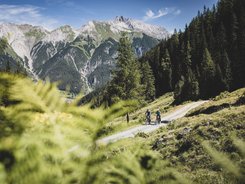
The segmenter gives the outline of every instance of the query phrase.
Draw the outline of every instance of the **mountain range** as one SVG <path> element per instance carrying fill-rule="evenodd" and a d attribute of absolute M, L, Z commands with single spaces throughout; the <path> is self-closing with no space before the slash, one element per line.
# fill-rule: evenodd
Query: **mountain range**
<path fill-rule="evenodd" d="M 106 21 L 90 21 L 79 29 L 75 29 L 68 25 L 62 26 L 54 30 L 49 31 L 42 27 L 29 25 L 19 25 L 11 23 L 5 23 L 0 25 L 0 37 L 3 42 L 3 38 L 7 41 L 4 52 L 0 53 L 0 69 L 3 70 L 6 68 L 6 60 L 10 61 L 10 66 L 15 66 L 19 65 L 25 68 L 32 78 L 44 80 L 48 79 L 52 82 L 59 81 L 59 88 L 62 90 L 69 88 L 71 92 L 76 93 L 80 91 L 87 93 L 94 89 L 101 87 L 107 83 L 110 79 L 111 72 L 115 67 L 118 43 L 122 32 L 127 32 L 132 41 L 132 45 L 135 51 L 136 57 L 140 57 L 147 51 L 155 46 L 163 39 L 169 36 L 169 34 L 164 27 L 147 24 L 141 21 L 126 18 L 122 16 L 118 16 L 114 20 Z"/>

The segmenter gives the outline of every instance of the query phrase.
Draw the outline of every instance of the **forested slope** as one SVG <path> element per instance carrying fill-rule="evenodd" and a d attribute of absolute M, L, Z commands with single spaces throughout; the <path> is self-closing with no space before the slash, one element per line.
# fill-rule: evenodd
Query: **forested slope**
<path fill-rule="evenodd" d="M 198 14 L 185 29 L 185 32 L 175 30 L 174 34 L 168 39 L 163 41 L 156 47 L 144 55 L 139 62 L 148 61 L 153 71 L 155 81 L 156 95 L 159 96 L 166 92 L 175 90 L 175 98 L 177 102 L 188 100 L 194 100 L 200 98 L 207 98 L 212 97 L 226 90 L 234 90 L 245 86 L 245 64 L 244 60 L 245 56 L 245 1 L 241 0 L 221 0 L 211 10 L 205 7 L 202 13 L 198 12 Z"/>
<path fill-rule="evenodd" d="M 175 103 L 180 103 L 184 101 L 202 99 L 207 99 L 215 96 L 224 91 L 232 91 L 245 86 L 245 64 L 244 60 L 245 56 L 245 2 L 242 0 L 221 0 L 211 9 L 204 7 L 203 13 L 198 12 L 198 15 L 186 26 L 184 31 L 175 31 L 172 36 L 162 41 L 154 48 L 144 54 L 138 61 L 138 65 L 137 70 L 130 70 L 132 76 L 139 72 L 134 72 L 140 69 L 140 86 L 129 90 L 138 91 L 138 96 L 145 101 L 150 101 L 168 92 L 174 92 Z M 128 89 L 124 83 L 116 82 L 115 78 L 122 80 L 123 78 L 133 84 L 136 78 L 130 78 L 128 74 L 129 69 L 129 65 L 126 61 L 125 67 L 117 68 L 110 82 L 104 88 L 94 92 L 82 100 L 83 103 L 90 102 L 97 106 L 104 104 L 112 104 L 117 99 L 132 99 L 132 96 L 122 95 L 122 91 L 126 94 Z M 127 55 L 128 50 L 121 53 Z M 125 72 L 118 75 L 120 70 Z M 121 91 L 117 89 L 120 88 L 125 89 Z M 122 62 L 122 58 L 118 63 Z M 111 86 L 115 88 L 112 90 Z"/>

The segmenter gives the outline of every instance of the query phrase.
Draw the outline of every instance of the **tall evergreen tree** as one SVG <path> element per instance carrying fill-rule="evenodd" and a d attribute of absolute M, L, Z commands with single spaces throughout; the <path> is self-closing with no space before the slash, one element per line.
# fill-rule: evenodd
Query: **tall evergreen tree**
<path fill-rule="evenodd" d="M 230 90 L 232 79 L 231 64 L 231 62 L 228 55 L 226 51 L 222 51 L 221 56 L 221 60 L 222 70 L 223 78 L 225 85 L 225 90 Z"/>
<path fill-rule="evenodd" d="M 113 73 L 113 78 L 109 85 L 107 90 L 108 94 L 111 98 L 109 104 L 115 103 L 116 101 L 121 100 L 129 100 L 127 99 L 141 100 L 142 98 L 142 87 L 140 82 L 141 78 L 138 62 L 135 57 L 134 54 L 130 41 L 126 34 L 127 33 L 123 33 L 121 39 L 120 37 L 118 52 L 118 58 L 116 66 L 116 70 Z"/>
<path fill-rule="evenodd" d="M 144 88 L 143 89 L 145 97 L 145 98 L 147 101 L 151 101 L 154 100 L 155 96 L 155 84 L 154 79 L 155 81 L 152 70 L 148 62 L 146 61 L 147 62 L 143 62 L 141 68 L 142 77 L 141 81 Z"/>
<path fill-rule="evenodd" d="M 189 94 L 187 100 L 191 99 L 192 100 L 196 100 L 198 99 L 200 94 L 199 83 L 194 73 L 191 71 L 189 75 L 188 82 L 188 87 L 189 85 L 188 90 Z"/>
<path fill-rule="evenodd" d="M 207 80 L 211 77 L 211 78 L 214 77 L 215 71 L 215 66 L 209 51 L 207 48 L 205 48 L 203 54 L 202 62 L 201 63 L 203 73 L 203 77 L 206 81 Z"/>
<path fill-rule="evenodd" d="M 196 100 L 199 96 L 199 84 L 195 75 L 192 71 L 191 67 L 192 63 L 191 58 L 191 49 L 189 41 L 188 40 L 183 51 L 183 76 L 180 80 L 176 87 L 177 87 L 175 94 L 177 104 L 180 100 L 179 99 L 183 100 L 181 101 L 188 100 Z"/>
<path fill-rule="evenodd" d="M 4 37 L 2 38 L 0 38 L 0 54 L 4 52 L 4 51 L 7 46 L 8 42 L 6 38 Z"/>
<path fill-rule="evenodd" d="M 181 76 L 180 80 L 176 83 L 174 90 L 174 98 L 176 103 L 179 103 L 183 101 L 183 99 L 184 85 L 185 81 L 184 76 Z"/>
<path fill-rule="evenodd" d="M 11 61 L 7 60 L 6 67 L 5 71 L 8 73 L 11 72 L 10 62 Z"/>
<path fill-rule="evenodd" d="M 187 41 L 185 49 L 185 56 L 184 60 L 186 81 L 185 80 L 186 92 L 186 100 L 190 99 L 192 100 L 196 100 L 198 98 L 199 94 L 199 84 L 195 75 L 193 72 L 191 67 L 192 67 L 191 50 L 190 42 L 188 41 Z"/>
<path fill-rule="evenodd" d="M 201 63 L 202 72 L 201 77 L 202 95 L 204 98 L 208 97 L 213 96 L 213 91 L 212 93 L 214 86 L 215 88 L 213 81 L 214 81 L 215 73 L 215 65 L 212 58 L 210 53 L 208 49 L 206 47 L 203 52 L 203 57 Z"/>
<path fill-rule="evenodd" d="M 167 92 L 172 90 L 172 70 L 171 61 L 168 49 L 165 49 L 164 55 L 162 59 L 161 65 L 162 81 L 162 85 L 166 86 L 165 87 L 165 91 Z"/>
<path fill-rule="evenodd" d="M 214 81 L 215 86 L 213 88 L 214 93 L 218 94 L 223 91 L 228 90 L 228 86 L 229 87 L 224 78 L 219 64 L 216 64 L 215 78 Z"/>
<path fill-rule="evenodd" d="M 184 67 L 183 72 L 188 75 L 189 71 L 190 73 L 192 61 L 191 60 L 191 48 L 190 43 L 188 40 L 187 43 L 186 43 L 184 51 L 182 52 L 184 52 L 183 56 L 184 54 L 183 66 L 184 64 L 183 69 Z"/>
<path fill-rule="evenodd" d="M 174 33 L 169 42 L 170 42 L 169 45 L 169 50 L 171 59 L 172 71 L 173 74 L 174 72 L 174 76 L 172 73 L 172 86 L 173 88 L 174 86 L 178 81 L 181 76 L 181 74 L 179 62 L 180 49 L 179 48 L 179 36 L 176 29 L 175 28 Z"/>

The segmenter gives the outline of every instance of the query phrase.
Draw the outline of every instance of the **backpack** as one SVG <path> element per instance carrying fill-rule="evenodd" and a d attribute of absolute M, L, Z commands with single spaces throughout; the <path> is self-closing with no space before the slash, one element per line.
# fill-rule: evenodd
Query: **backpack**
<path fill-rule="evenodd" d="M 151 114 L 150 110 L 149 112 L 148 110 L 146 113 L 147 116 L 150 116 Z"/>

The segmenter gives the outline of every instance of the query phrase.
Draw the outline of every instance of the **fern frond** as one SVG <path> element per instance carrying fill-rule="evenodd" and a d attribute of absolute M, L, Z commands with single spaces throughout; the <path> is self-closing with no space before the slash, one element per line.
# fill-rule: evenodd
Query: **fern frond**
<path fill-rule="evenodd" d="M 240 178 L 242 175 L 240 171 L 238 166 L 234 163 L 224 154 L 220 152 L 219 152 L 210 146 L 208 142 L 205 141 L 201 143 L 204 148 L 217 164 L 223 168 L 227 171 L 232 174 L 238 178 Z"/>
<path fill-rule="evenodd" d="M 245 142 L 243 140 L 239 139 L 235 136 L 232 136 L 231 138 L 234 144 L 240 151 L 243 155 L 244 159 L 245 157 Z"/>
<path fill-rule="evenodd" d="M 133 183 L 143 183 L 144 180 L 143 173 L 140 168 L 136 157 L 129 153 L 122 157 L 117 157 L 110 160 L 105 160 L 103 156 L 105 150 L 97 148 L 95 144 L 97 132 L 110 120 L 126 112 L 132 104 L 124 102 L 114 106 L 110 109 L 99 108 L 92 110 L 89 105 L 78 107 L 75 103 L 71 104 L 67 104 L 58 91 L 55 84 L 39 82 L 35 84 L 31 81 L 27 79 L 17 77 L 13 79 L 12 75 L 0 75 L 0 81 L 3 80 L 9 85 L 4 85 L 4 91 L 8 91 L 9 99 L 16 102 L 6 107 L 0 107 L 1 130 L 0 131 L 4 138 L 0 138 L 0 150 L 7 150 L 14 159 L 14 161 L 11 166 L 11 170 L 0 170 L 0 181 L 8 183 L 22 184 L 37 183 L 86 183 L 84 179 L 88 177 L 91 178 L 94 176 L 93 172 L 86 172 L 94 170 L 99 173 L 105 165 L 108 169 L 105 174 L 114 181 L 118 178 L 123 177 L 124 179 L 119 181 L 126 181 L 127 179 Z M 100 183 L 106 182 L 108 178 L 100 177 L 105 180 L 96 180 Z M 2 177 L 6 173 L 7 178 Z M 124 161 L 124 164 L 117 164 Z M 117 172 L 118 177 L 114 176 Z M 94 160 L 94 164 L 90 163 Z M 135 166 L 138 170 L 134 170 Z"/>
<path fill-rule="evenodd" d="M 130 152 L 126 152 L 122 153 L 117 155 L 117 156 L 107 160 L 100 160 L 101 156 L 97 154 L 97 159 L 89 161 L 90 166 L 97 165 L 97 167 L 92 167 L 88 168 L 88 172 L 87 176 L 85 180 L 85 183 L 101 184 L 102 183 L 117 183 L 122 184 L 126 183 L 131 184 L 143 184 L 145 183 L 144 174 L 141 169 L 141 168 L 134 155 Z"/>
<path fill-rule="evenodd" d="M 38 82 L 36 85 L 32 83 L 33 82 L 27 79 L 17 79 L 16 81 L 15 79 L 15 84 L 11 87 L 11 91 L 10 98 L 13 100 L 22 101 L 21 105 L 26 104 L 31 105 L 32 109 L 33 110 L 41 112 L 47 112 L 62 111 L 65 105 L 65 101 L 62 99 L 60 94 L 57 89 L 55 84 L 48 83 L 44 84 L 42 82 Z"/>

